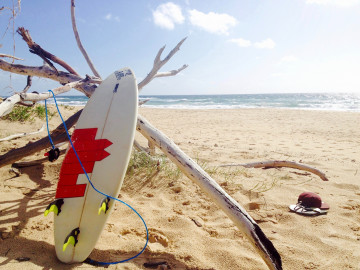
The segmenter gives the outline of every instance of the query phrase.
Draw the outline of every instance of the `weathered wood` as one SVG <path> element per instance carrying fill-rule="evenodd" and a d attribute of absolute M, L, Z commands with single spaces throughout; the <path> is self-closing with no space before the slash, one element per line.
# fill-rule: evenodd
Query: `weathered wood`
<path fill-rule="evenodd" d="M 75 0 L 71 0 L 71 16 L 72 26 L 76 41 L 79 48 L 84 57 L 88 64 L 94 75 L 101 79 L 101 77 L 97 70 L 96 69 L 87 53 L 82 44 L 79 36 L 76 24 L 75 13 Z"/>
<path fill-rule="evenodd" d="M 12 111 L 13 108 L 16 103 L 27 101 L 33 101 L 35 102 L 47 99 L 52 97 L 52 93 L 48 91 L 47 92 L 41 93 L 22 93 L 16 94 L 8 98 L 3 102 L 0 105 L 0 117 L 1 117 L 7 114 Z M 69 83 L 63 86 L 56 88 L 52 90 L 55 96 L 56 95 L 60 94 L 71 90 L 71 89 L 88 82 L 90 79 L 86 78 L 86 79 Z"/>
<path fill-rule="evenodd" d="M 27 76 L 27 83 L 22 92 L 22 93 L 26 93 L 30 88 L 32 84 L 32 76 Z"/>
<path fill-rule="evenodd" d="M 37 141 L 32 143 L 31 143 L 19 148 L 13 149 L 3 155 L 0 156 L 0 168 L 6 165 L 11 164 L 27 156 L 29 156 L 47 148 L 50 148 L 51 146 L 48 136 L 47 136 Z M 57 144 L 68 140 L 63 124 L 60 124 L 51 134 L 52 139 L 54 144 Z M 81 114 L 82 110 L 80 110 L 66 120 L 65 123 L 69 130 L 77 121 Z"/>
<path fill-rule="evenodd" d="M 16 60 L 25 60 L 11 55 L 5 54 L 0 53 L 0 57 L 5 58 L 10 58 Z"/>
<path fill-rule="evenodd" d="M 31 52 L 38 55 L 45 61 L 50 65 L 53 67 L 52 63 L 47 60 L 50 60 L 60 65 L 66 69 L 66 70 L 75 75 L 79 76 L 79 74 L 68 64 L 65 61 L 54 55 L 45 50 L 39 45 L 33 41 L 28 30 L 27 30 L 23 27 L 19 27 L 17 31 L 22 37 L 23 39 L 27 44 Z"/>
<path fill-rule="evenodd" d="M 154 156 L 156 152 L 155 149 L 155 144 L 150 140 L 148 140 L 149 154 L 152 156 Z"/>
<path fill-rule="evenodd" d="M 137 130 L 146 138 L 151 141 L 170 159 L 180 168 L 182 172 L 194 182 L 216 203 L 218 207 L 222 209 L 236 225 L 247 237 L 259 253 L 270 269 L 282 269 L 281 257 L 269 239 L 264 234 L 261 229 L 246 211 L 231 197 L 195 162 L 189 157 L 173 142 L 161 132 L 153 127 L 147 120 L 140 115 L 138 115 Z"/>
<path fill-rule="evenodd" d="M 183 65 L 182 67 L 176 70 L 172 70 L 167 72 L 158 72 L 154 77 L 154 78 L 163 77 L 174 76 L 176 75 L 183 70 L 189 66 L 187 65 Z"/>
<path fill-rule="evenodd" d="M 0 117 L 1 117 L 10 113 L 13 109 L 16 103 L 18 103 L 21 101 L 20 94 L 16 94 L 8 98 L 0 104 Z"/>
<path fill-rule="evenodd" d="M 144 100 L 139 100 L 138 104 L 139 102 L 139 106 L 140 106 L 148 102 L 150 99 L 146 99 Z"/>
<path fill-rule="evenodd" d="M 307 171 L 312 173 L 318 176 L 324 181 L 329 181 L 325 174 L 319 170 L 315 168 L 306 165 L 288 161 L 280 161 L 274 160 L 276 161 L 269 161 L 259 162 L 240 164 L 231 164 L 221 165 L 218 167 L 225 167 L 240 166 L 248 168 L 266 168 L 264 169 L 271 168 L 278 168 L 285 167 L 297 169 Z"/>
<path fill-rule="evenodd" d="M 23 168 L 27 167 L 36 166 L 48 161 L 49 161 L 48 157 L 47 157 L 40 159 L 31 161 L 19 162 L 13 163 L 12 166 L 14 168 Z M 60 150 L 60 155 L 65 154 L 66 150 L 67 149 L 64 149 Z"/>
<path fill-rule="evenodd" d="M 65 84 L 76 81 L 83 80 L 84 78 L 67 72 L 59 71 L 58 73 L 47 66 L 28 66 L 16 64 L 12 64 L 0 59 L 0 69 L 6 71 L 17 74 L 21 75 L 41 77 L 42 78 L 47 78 L 52 80 L 57 81 L 61 84 Z M 93 83 L 89 83 L 87 84 L 83 84 L 79 85 L 75 88 L 89 97 L 97 89 L 97 85 Z"/>
<path fill-rule="evenodd" d="M 138 151 L 143 152 L 147 154 L 148 154 L 148 153 L 147 149 L 146 149 L 139 144 L 135 139 L 134 142 L 134 146 Z"/>
<path fill-rule="evenodd" d="M 8 141 L 14 139 L 26 136 L 34 135 L 39 133 L 43 131 L 44 131 L 45 127 L 45 125 L 43 125 L 39 130 L 32 132 L 27 132 L 15 134 L 8 136 L 4 138 L 0 139 L 0 142 L 4 141 Z"/>
<path fill-rule="evenodd" d="M 158 71 L 171 59 L 178 50 L 180 50 L 180 47 L 187 38 L 187 37 L 183 39 L 182 39 L 166 57 L 162 60 L 160 59 L 161 55 L 165 48 L 165 46 L 162 47 L 158 52 L 154 60 L 153 68 L 152 69 L 148 74 L 138 85 L 139 92 L 145 85 L 146 85 L 151 82 L 151 80 L 157 77 L 172 76 L 176 75 L 179 72 L 188 67 L 188 65 L 184 65 L 180 68 L 178 70 L 174 70 L 166 73 L 160 73 L 163 75 L 158 75 Z"/>

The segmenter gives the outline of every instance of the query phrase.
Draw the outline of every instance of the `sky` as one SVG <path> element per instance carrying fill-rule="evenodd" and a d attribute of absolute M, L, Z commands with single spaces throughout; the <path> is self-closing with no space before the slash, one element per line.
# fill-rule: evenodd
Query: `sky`
<path fill-rule="evenodd" d="M 151 69 L 158 50 L 166 44 L 163 57 L 183 38 L 187 37 L 181 48 L 160 71 L 168 71 L 179 68 L 186 63 L 189 67 L 174 77 L 156 78 L 142 90 L 141 95 L 233 94 L 337 92 L 360 93 L 360 0 L 205 0 L 150 1 L 140 0 L 127 1 L 123 0 L 77 0 L 76 5 L 76 19 L 80 37 L 84 46 L 101 76 L 105 78 L 118 68 L 129 67 L 133 70 L 139 83 Z M 37 56 L 30 53 L 26 44 L 13 30 L 21 26 L 29 30 L 33 40 L 46 50 L 66 61 L 81 75 L 92 73 L 76 44 L 71 24 L 70 9 L 70 1 L 22 0 L 20 11 L 13 22 L 9 9 L 0 10 L 0 53 L 12 54 L 25 60 L 14 63 L 32 66 L 42 66 L 42 60 Z M 21 91 L 26 83 L 26 77 L 18 75 L 10 76 L 8 72 L 0 71 L 0 95 L 9 95 L 15 91 Z M 57 87 L 58 83 L 45 79 L 34 78 L 31 91 L 41 92 Z M 16 0 L 2 0 L 0 6 L 10 7 L 18 4 Z M 72 89 L 71 94 L 80 93 Z"/>

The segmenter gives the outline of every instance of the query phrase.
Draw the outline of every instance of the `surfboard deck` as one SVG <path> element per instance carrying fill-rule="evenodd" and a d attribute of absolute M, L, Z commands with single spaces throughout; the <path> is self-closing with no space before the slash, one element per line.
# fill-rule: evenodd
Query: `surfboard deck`
<path fill-rule="evenodd" d="M 93 185 L 100 191 L 113 197 L 119 194 L 130 156 L 135 133 L 138 103 L 138 91 L 135 76 L 129 68 L 124 68 L 113 73 L 100 84 L 85 106 L 71 138 L 74 147 Z M 67 263 L 82 262 L 88 257 L 95 245 L 111 212 L 114 200 L 107 200 L 106 196 L 98 193 L 91 187 L 77 158 L 70 144 L 69 145 L 61 169 L 56 194 L 56 200 L 59 205 L 59 213 L 54 212 L 54 230 L 56 254 L 60 261 Z"/>

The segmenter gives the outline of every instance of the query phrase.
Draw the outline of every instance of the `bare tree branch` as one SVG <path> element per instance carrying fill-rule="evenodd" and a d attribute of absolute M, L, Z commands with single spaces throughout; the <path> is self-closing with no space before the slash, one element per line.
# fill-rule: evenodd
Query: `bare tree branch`
<path fill-rule="evenodd" d="M 147 99 L 143 100 L 139 100 L 139 106 L 140 106 L 148 102 L 150 99 Z"/>
<path fill-rule="evenodd" d="M 32 76 L 28 76 L 27 79 L 27 83 L 25 87 L 22 92 L 22 93 L 26 93 L 28 91 L 32 84 Z"/>
<path fill-rule="evenodd" d="M 11 58 L 17 60 L 25 60 L 11 55 L 5 54 L 0 54 L 0 57 L 5 58 Z"/>
<path fill-rule="evenodd" d="M 83 80 L 84 78 L 77 75 L 66 72 L 59 71 L 58 74 L 50 68 L 46 66 L 27 66 L 16 64 L 11 64 L 7 62 L 0 59 L 0 69 L 13 73 L 24 75 L 29 76 L 27 75 L 51 79 L 60 83 L 65 84 L 76 81 Z M 97 87 L 95 84 L 90 83 L 88 84 L 82 84 L 74 88 L 83 93 L 87 96 L 90 97 Z"/>
<path fill-rule="evenodd" d="M 52 97 L 52 92 L 51 94 L 48 90 L 47 92 L 40 93 L 18 93 L 8 98 L 3 102 L 0 105 L 0 117 L 1 117 L 9 113 L 13 108 L 16 103 L 27 101 L 35 101 L 35 102 L 47 99 L 51 97 Z M 90 80 L 87 77 L 86 79 L 69 83 L 63 86 L 56 88 L 52 90 L 55 96 L 56 95 L 57 95 L 68 91 Z"/>
<path fill-rule="evenodd" d="M 174 70 L 169 72 L 160 73 L 158 76 L 158 71 L 169 61 L 178 50 L 180 50 L 180 47 L 187 38 L 187 37 L 183 39 L 182 39 L 168 55 L 162 60 L 160 59 L 161 55 L 165 48 L 165 46 L 160 49 L 155 57 L 153 67 L 149 74 L 138 84 L 138 89 L 139 91 L 146 85 L 152 81 L 152 79 L 157 78 L 155 77 L 173 76 L 187 67 L 188 67 L 188 65 L 184 65 L 180 68 L 178 70 Z"/>
<path fill-rule="evenodd" d="M 185 64 L 182 67 L 176 70 L 172 70 L 168 72 L 158 72 L 154 77 L 154 78 L 161 77 L 174 76 L 176 75 L 183 70 L 189 66 Z"/>
<path fill-rule="evenodd" d="M 51 66 L 55 68 L 49 60 L 50 60 L 60 65 L 66 69 L 66 70 L 75 75 L 79 75 L 73 68 L 64 61 L 56 56 L 50 53 L 42 48 L 32 40 L 29 31 L 22 27 L 19 27 L 17 31 L 22 37 L 23 39 L 27 44 L 30 49 L 30 53 L 31 52 L 38 55 Z"/>
<path fill-rule="evenodd" d="M 98 77 L 99 78 L 101 78 L 100 74 L 98 73 L 91 60 L 86 51 L 82 45 L 78 32 L 76 24 L 75 15 L 75 0 L 71 0 L 71 16 L 72 26 L 76 41 L 77 41 L 77 44 L 80 50 L 87 62 L 94 75 Z"/>

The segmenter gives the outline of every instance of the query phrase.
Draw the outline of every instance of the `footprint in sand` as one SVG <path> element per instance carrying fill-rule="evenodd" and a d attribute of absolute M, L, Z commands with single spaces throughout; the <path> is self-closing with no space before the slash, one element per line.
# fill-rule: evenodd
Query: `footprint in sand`
<path fill-rule="evenodd" d="M 167 237 L 161 232 L 155 229 L 151 228 L 149 230 L 149 242 L 152 243 L 158 243 L 165 247 L 167 247 L 169 245 L 169 241 Z"/>

